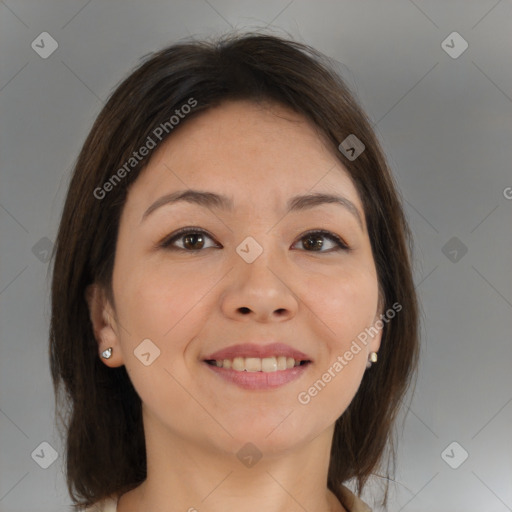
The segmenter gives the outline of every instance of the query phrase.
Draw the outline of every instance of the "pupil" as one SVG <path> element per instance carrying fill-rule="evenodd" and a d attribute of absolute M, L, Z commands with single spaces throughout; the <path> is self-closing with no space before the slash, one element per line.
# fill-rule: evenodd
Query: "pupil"
<path fill-rule="evenodd" d="M 185 244 L 184 242 L 185 247 L 189 247 L 189 249 L 191 245 L 193 249 L 198 247 L 195 247 L 195 243 L 198 241 L 194 239 L 198 239 L 202 240 L 202 235 L 200 234 L 190 234 L 185 237 Z"/>

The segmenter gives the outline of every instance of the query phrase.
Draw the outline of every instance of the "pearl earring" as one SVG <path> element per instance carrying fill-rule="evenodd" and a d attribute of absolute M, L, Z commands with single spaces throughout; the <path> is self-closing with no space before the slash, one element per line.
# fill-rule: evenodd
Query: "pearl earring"
<path fill-rule="evenodd" d="M 373 365 L 371 364 L 377 362 L 378 358 L 378 357 L 376 352 L 371 352 L 368 360 L 366 366 L 366 368 L 369 368 Z"/>
<path fill-rule="evenodd" d="M 102 354 L 101 354 L 104 359 L 109 359 L 112 355 L 112 347 L 109 347 L 109 348 L 102 352 Z"/>

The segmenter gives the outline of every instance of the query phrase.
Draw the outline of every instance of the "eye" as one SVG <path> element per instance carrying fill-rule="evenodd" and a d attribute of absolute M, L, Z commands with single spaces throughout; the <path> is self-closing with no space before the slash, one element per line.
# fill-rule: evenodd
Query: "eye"
<path fill-rule="evenodd" d="M 342 250 L 350 250 L 350 248 L 344 243 L 342 239 L 333 233 L 323 230 L 314 230 L 303 235 L 299 241 L 303 241 L 302 245 L 307 249 L 307 252 L 330 252 Z M 335 246 L 329 250 L 324 250 L 325 243 L 321 240 L 322 238 L 327 239 Z"/>
<path fill-rule="evenodd" d="M 214 240 L 211 236 L 203 230 L 199 228 L 194 228 L 188 227 L 180 229 L 180 230 L 164 240 L 160 245 L 160 247 L 170 250 L 180 250 L 190 252 L 197 252 L 204 248 L 205 240 L 206 239 Z M 175 243 L 179 241 L 183 242 L 183 246 L 176 246 Z"/>

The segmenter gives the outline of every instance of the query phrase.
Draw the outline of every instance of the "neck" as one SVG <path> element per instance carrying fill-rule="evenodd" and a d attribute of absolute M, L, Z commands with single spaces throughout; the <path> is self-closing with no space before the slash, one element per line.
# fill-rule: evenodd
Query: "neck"
<path fill-rule="evenodd" d="M 333 493 L 327 489 L 327 473 L 334 425 L 312 440 L 292 449 L 282 450 L 275 448 L 266 450 L 255 464 L 249 457 L 257 454 L 249 449 L 247 458 L 242 456 L 240 461 L 236 454 L 244 442 L 237 449 L 224 451 L 212 447 L 205 441 L 202 445 L 172 433 L 153 422 L 145 422 L 147 462 L 147 478 L 140 486 L 122 496 L 119 501 L 117 512 L 140 512 L 144 510 L 157 510 L 161 512 L 174 512 L 178 511 L 197 512 L 206 509 L 210 512 L 223 512 L 227 510 L 236 510 L 240 512 L 294 512 L 346 512 Z"/>

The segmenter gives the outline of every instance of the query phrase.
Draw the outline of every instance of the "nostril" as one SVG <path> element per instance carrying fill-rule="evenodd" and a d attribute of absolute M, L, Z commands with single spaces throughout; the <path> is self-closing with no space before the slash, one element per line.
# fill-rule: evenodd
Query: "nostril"
<path fill-rule="evenodd" d="M 242 313 L 246 314 L 250 312 L 250 309 L 246 307 L 241 307 L 240 310 Z"/>

